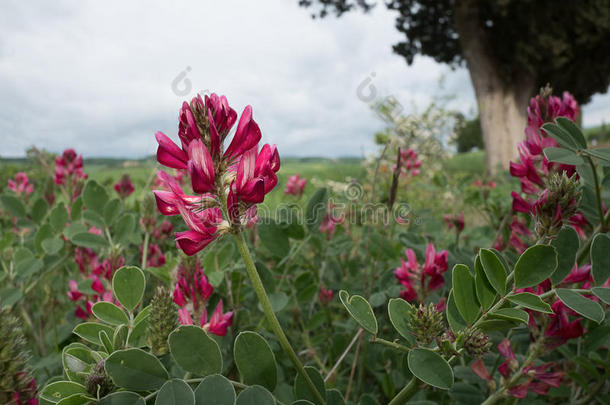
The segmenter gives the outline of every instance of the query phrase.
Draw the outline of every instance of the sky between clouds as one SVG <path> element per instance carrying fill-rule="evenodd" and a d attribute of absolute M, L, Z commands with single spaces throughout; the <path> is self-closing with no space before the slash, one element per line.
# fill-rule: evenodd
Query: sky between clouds
<path fill-rule="evenodd" d="M 255 119 L 262 129 L 264 142 L 276 143 L 283 156 L 360 156 L 373 149 L 372 134 L 384 126 L 356 94 L 357 86 L 369 77 L 380 96 L 393 95 L 404 105 L 406 111 L 425 108 L 435 95 L 456 94 L 449 106 L 472 114 L 476 104 L 466 69 L 452 70 L 426 57 L 419 57 L 412 66 L 407 66 L 403 58 L 392 53 L 391 46 L 402 38 L 394 28 L 394 14 L 380 6 L 370 14 L 350 13 L 338 19 L 311 20 L 309 10 L 298 7 L 297 0 L 100 1 L 33 1 L 3 0 L 0 7 L 0 157 L 23 156 L 26 148 L 33 145 L 57 152 L 71 146 L 86 157 L 142 157 L 155 152 L 154 132 L 160 130 L 176 140 L 178 109 L 184 99 L 189 99 L 199 91 L 209 90 L 225 94 L 239 114 L 248 103 L 253 106 Z M 584 109 L 584 126 L 595 125 L 610 117 L 610 95 L 596 95 Z M 444 77 L 443 90 L 438 89 L 440 77 Z"/>

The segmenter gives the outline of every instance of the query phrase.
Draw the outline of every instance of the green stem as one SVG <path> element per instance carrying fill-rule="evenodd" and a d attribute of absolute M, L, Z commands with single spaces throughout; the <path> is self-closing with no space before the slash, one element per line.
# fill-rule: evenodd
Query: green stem
<path fill-rule="evenodd" d="M 245 265 L 249 277 L 256 294 L 262 307 L 268 322 L 279 341 L 284 351 L 288 356 L 297 370 L 305 380 L 314 395 L 319 403 L 325 405 L 326 403 L 325 399 L 317 389 L 309 376 L 304 369 L 303 365 L 288 340 L 271 306 L 271 304 L 251 256 L 242 232 L 240 232 L 234 235 L 237 246 Z"/>
<path fill-rule="evenodd" d="M 410 348 L 393 341 L 389 341 L 381 338 L 375 337 L 374 338 L 370 340 L 370 342 L 380 344 L 391 347 L 397 350 L 407 353 L 410 351 Z"/>
<path fill-rule="evenodd" d="M 501 388 L 495 392 L 484 401 L 481 405 L 490 405 L 494 404 L 511 388 L 516 385 L 519 381 L 524 375 L 524 369 L 534 362 L 537 358 L 544 341 L 543 339 L 539 339 L 530 350 L 530 354 L 522 364 L 520 368 L 516 371 L 507 383 Z"/>
<path fill-rule="evenodd" d="M 596 195 L 596 198 L 601 230 L 603 232 L 605 229 L 605 217 L 603 211 L 602 201 L 601 196 L 601 191 L 597 171 L 594 163 L 590 156 L 587 155 L 586 158 L 592 170 Z"/>
<path fill-rule="evenodd" d="M 144 270 L 146 269 L 147 259 L 149 240 L 150 236 L 149 232 L 146 232 L 144 238 L 142 255 L 141 264 L 141 269 Z"/>
<path fill-rule="evenodd" d="M 403 405 L 417 393 L 418 389 L 418 379 L 414 376 L 407 385 L 387 404 L 390 405 Z"/>

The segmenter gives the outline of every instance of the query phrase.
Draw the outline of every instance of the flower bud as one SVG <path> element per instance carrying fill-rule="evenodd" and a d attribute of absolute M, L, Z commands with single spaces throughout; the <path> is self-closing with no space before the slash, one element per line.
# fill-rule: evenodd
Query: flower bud
<path fill-rule="evenodd" d="M 412 308 L 409 320 L 409 324 L 410 330 L 412 330 L 417 343 L 421 345 L 427 345 L 429 344 L 442 334 L 445 329 L 443 321 L 443 313 L 437 310 L 435 304 L 430 304 L 427 306 L 420 304 L 418 308 Z"/>
<path fill-rule="evenodd" d="M 482 332 L 478 329 L 469 328 L 465 331 L 464 336 L 464 348 L 467 354 L 473 357 L 480 357 L 487 353 L 490 349 L 492 344 L 489 339 L 487 335 Z"/>
<path fill-rule="evenodd" d="M 7 307 L 3 308 L 0 302 L 0 403 L 5 404 L 12 404 L 15 398 L 20 402 L 25 403 L 36 398 L 36 384 L 28 368 L 27 363 L 29 359 L 29 353 L 27 349 L 27 343 L 20 327 L 19 326 L 20 322 L 16 317 L 12 316 Z"/>
<path fill-rule="evenodd" d="M 160 356 L 168 353 L 168 335 L 178 326 L 177 307 L 174 302 L 172 295 L 169 290 L 164 287 L 158 287 L 151 302 L 151 312 L 146 333 L 148 346 L 151 348 L 153 354 Z"/>
<path fill-rule="evenodd" d="M 155 200 L 153 196 L 148 196 L 141 202 L 141 212 L 140 225 L 144 231 L 151 233 L 154 229 L 157 221 L 157 210 Z"/>
<path fill-rule="evenodd" d="M 546 183 L 546 188 L 539 196 L 533 205 L 533 214 L 536 222 L 535 229 L 540 238 L 554 238 L 561 229 L 563 222 L 563 218 L 567 219 L 574 215 L 578 210 L 578 206 L 581 198 L 581 193 L 576 173 L 569 178 L 564 171 L 561 174 L 557 173 L 552 174 L 548 179 Z"/>
<path fill-rule="evenodd" d="M 95 397 L 103 397 L 112 391 L 114 385 L 111 379 L 106 372 L 104 365 L 104 360 L 101 360 L 94 366 L 91 372 L 87 377 L 86 382 L 86 386 L 88 393 Z"/>

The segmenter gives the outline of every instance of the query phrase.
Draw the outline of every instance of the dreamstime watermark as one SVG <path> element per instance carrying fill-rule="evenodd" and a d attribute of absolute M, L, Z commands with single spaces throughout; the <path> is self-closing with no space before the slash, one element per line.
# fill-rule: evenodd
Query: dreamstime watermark
<path fill-rule="evenodd" d="M 296 224 L 309 226 L 324 221 L 333 221 L 338 224 L 359 225 L 381 225 L 388 226 L 393 223 L 404 226 L 413 225 L 419 226 L 422 222 L 422 218 L 415 213 L 410 204 L 403 202 L 398 203 L 390 208 L 387 204 L 363 202 L 364 189 L 359 182 L 351 182 L 343 189 L 343 198 L 330 197 L 327 201 L 304 207 L 294 202 L 290 203 L 283 203 L 273 208 L 265 203 L 257 205 L 257 213 L 260 223 Z"/>
<path fill-rule="evenodd" d="M 176 77 L 172 80 L 171 85 L 171 89 L 174 94 L 179 97 L 183 97 L 187 96 L 192 93 L 193 87 L 192 83 L 188 76 L 188 75 L 192 70 L 191 66 L 186 66 L 184 70 L 180 71 Z M 198 91 L 199 94 L 206 95 L 210 93 L 210 89 L 208 89 Z"/>

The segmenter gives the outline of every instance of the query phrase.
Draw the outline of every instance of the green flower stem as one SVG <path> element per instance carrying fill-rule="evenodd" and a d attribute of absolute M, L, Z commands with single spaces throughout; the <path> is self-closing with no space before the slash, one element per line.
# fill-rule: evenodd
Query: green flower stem
<path fill-rule="evenodd" d="M 141 262 L 141 269 L 144 270 L 146 269 L 149 241 L 150 235 L 148 231 L 146 231 L 145 234 L 144 238 L 142 255 Z"/>
<path fill-rule="evenodd" d="M 597 205 L 600 222 L 601 232 L 605 232 L 605 218 L 603 210 L 601 195 L 601 190 L 597 172 L 596 167 L 591 157 L 587 155 L 586 158 L 592 170 L 594 181 L 594 186 L 595 188 Z"/>
<path fill-rule="evenodd" d="M 235 235 L 235 240 L 245 265 L 247 272 L 256 294 L 262 307 L 268 322 L 270 325 L 284 351 L 288 356 L 297 370 L 306 381 L 311 391 L 319 402 L 324 405 L 327 403 L 321 393 L 317 390 L 313 382 L 309 376 L 305 371 L 303 365 L 289 342 L 271 306 L 271 304 L 251 256 L 242 232 L 240 232 Z"/>
<path fill-rule="evenodd" d="M 516 385 L 519 381 L 524 375 L 524 369 L 534 362 L 537 358 L 543 345 L 544 339 L 538 339 L 530 350 L 530 354 L 522 364 L 520 368 L 516 371 L 507 383 L 503 387 L 499 389 L 486 399 L 481 405 L 490 405 L 494 404 L 511 388 Z"/>
<path fill-rule="evenodd" d="M 407 353 L 411 350 L 409 347 L 405 346 L 393 341 L 389 341 L 381 338 L 375 337 L 369 341 L 372 343 L 375 343 L 380 344 L 391 347 L 397 350 Z"/>
<path fill-rule="evenodd" d="M 402 405 L 406 403 L 410 399 L 418 392 L 418 382 L 419 380 L 414 376 L 407 385 L 387 404 L 390 405 Z"/>

